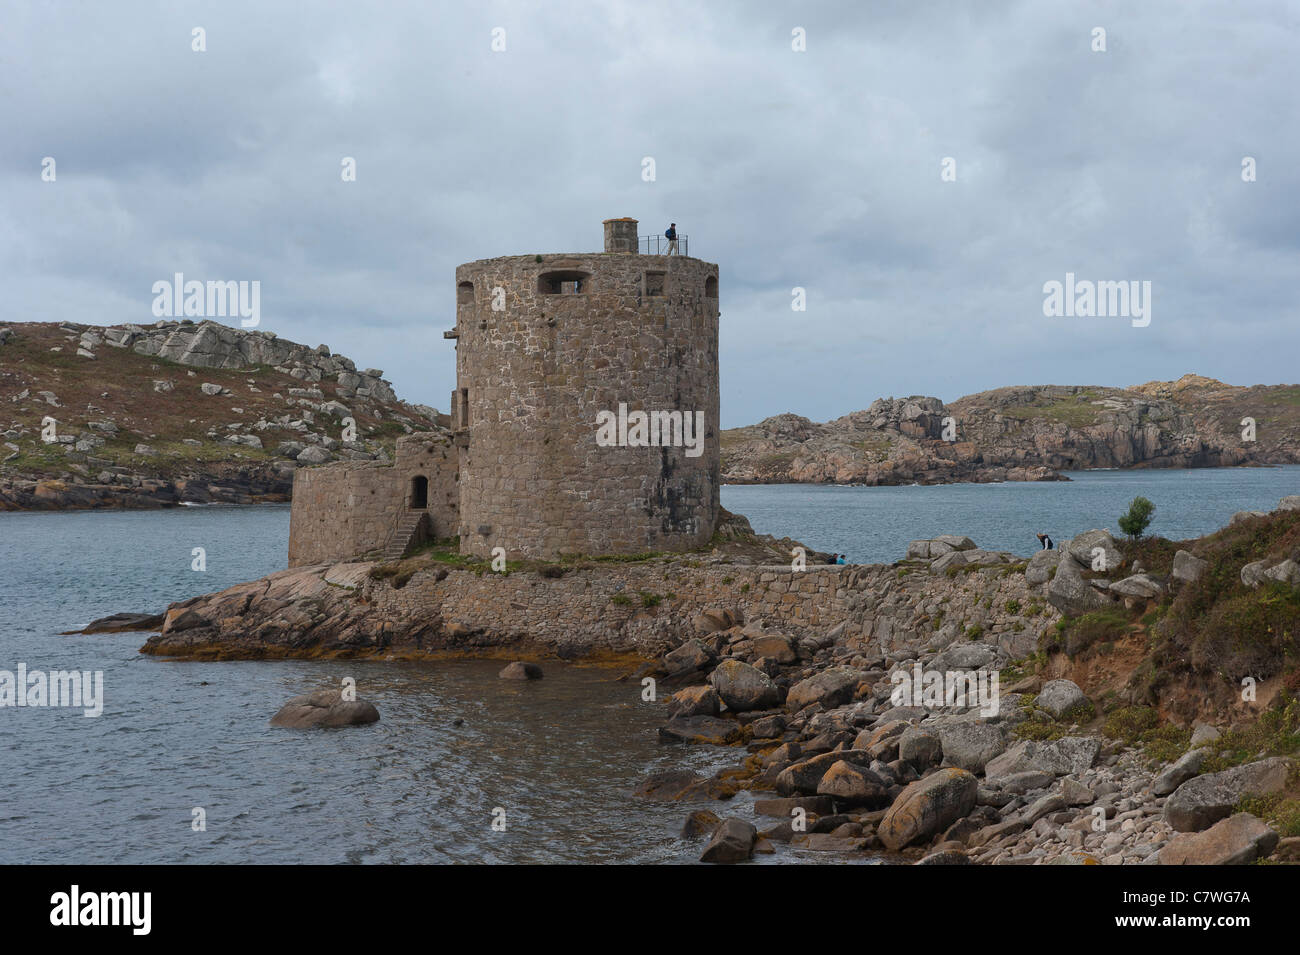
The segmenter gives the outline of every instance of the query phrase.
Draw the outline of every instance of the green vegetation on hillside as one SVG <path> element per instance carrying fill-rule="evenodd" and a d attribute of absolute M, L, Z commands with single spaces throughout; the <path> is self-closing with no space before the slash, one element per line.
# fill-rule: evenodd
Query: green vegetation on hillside
<path fill-rule="evenodd" d="M 1242 566 L 1263 559 L 1300 558 L 1300 511 L 1278 511 L 1266 516 L 1243 521 L 1224 528 L 1199 542 L 1196 554 L 1210 564 L 1197 581 L 1182 587 L 1154 631 L 1158 639 L 1157 654 L 1161 659 L 1184 659 L 1193 670 L 1213 673 L 1235 683 L 1248 676 L 1263 681 L 1297 665 L 1297 637 L 1300 633 L 1300 589 L 1268 579 L 1252 590 L 1241 581 Z"/>
<path fill-rule="evenodd" d="M 1084 392 L 1077 395 L 1053 399 L 1036 404 L 1003 408 L 999 410 L 1004 416 L 1023 421 L 1035 418 L 1045 418 L 1049 420 L 1063 423 L 1072 428 L 1082 428 L 1097 424 L 1103 409 L 1091 402 L 1095 400 L 1091 394 Z"/>
<path fill-rule="evenodd" d="M 0 444 L 0 475 L 47 479 L 75 473 L 90 479 L 103 470 L 121 469 L 152 478 L 173 479 L 202 471 L 212 475 L 224 467 L 270 464 L 288 457 L 275 451 L 283 443 L 312 444 L 306 432 L 324 434 L 336 441 L 343 439 L 341 417 L 318 410 L 332 399 L 342 403 L 356 423 L 356 440 L 392 456 L 397 438 L 409 431 L 397 417 L 417 428 L 425 421 L 408 406 L 360 399 L 340 392 L 337 380 L 307 381 L 265 364 L 232 369 L 195 367 L 104 343 L 96 347 L 93 359 L 77 353 L 77 335 L 69 327 L 46 323 L 21 323 L 9 326 L 16 334 L 0 347 L 0 405 L 7 410 L 0 429 L 17 452 Z M 64 442 L 43 443 L 42 421 L 54 418 L 57 436 L 82 440 L 82 451 Z M 229 439 L 235 436 L 261 441 L 261 448 Z M 221 386 L 221 394 L 204 394 L 203 383 Z M 138 445 L 146 445 L 154 453 L 136 454 Z"/>

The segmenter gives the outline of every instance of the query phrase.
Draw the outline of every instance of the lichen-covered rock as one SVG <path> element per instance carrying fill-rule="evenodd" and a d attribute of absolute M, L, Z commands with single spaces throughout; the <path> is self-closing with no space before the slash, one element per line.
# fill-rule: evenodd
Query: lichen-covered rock
<path fill-rule="evenodd" d="M 1061 551 L 1057 549 L 1036 551 L 1030 559 L 1025 572 L 1026 583 L 1032 586 L 1038 586 L 1048 582 L 1052 577 L 1057 568 L 1062 555 Z"/>
<path fill-rule="evenodd" d="M 829 709 L 845 704 L 851 700 L 856 687 L 863 677 L 861 671 L 840 667 L 833 667 L 822 671 L 794 685 L 789 691 L 786 702 L 793 709 L 797 710 L 814 703 L 819 703 Z"/>
<path fill-rule="evenodd" d="M 1065 614 L 1071 616 L 1079 616 L 1092 611 L 1111 607 L 1114 603 L 1085 580 L 1079 565 L 1075 560 L 1066 559 L 1059 562 L 1056 572 L 1047 589 L 1048 602 Z"/>
<path fill-rule="evenodd" d="M 332 460 L 332 454 L 324 448 L 317 446 L 310 446 L 305 448 L 296 455 L 295 459 L 299 464 L 308 465 L 321 464 Z"/>
<path fill-rule="evenodd" d="M 1198 579 L 1208 567 L 1208 561 L 1199 558 L 1184 550 L 1180 550 L 1175 553 L 1170 577 L 1183 583 L 1191 583 Z"/>
<path fill-rule="evenodd" d="M 989 761 L 985 768 L 985 777 L 991 781 L 1000 777 L 1028 771 L 1048 772 L 1057 776 L 1082 773 L 1092 766 L 1101 748 L 1101 741 L 1094 737 L 1065 737 L 1048 743 L 1025 740 L 1012 746 L 1001 755 Z"/>
<path fill-rule="evenodd" d="M 1103 572 L 1113 571 L 1119 568 L 1123 558 L 1111 534 L 1103 529 L 1094 529 L 1075 536 L 1065 546 L 1071 557 L 1083 568 Z"/>
<path fill-rule="evenodd" d="M 1210 754 L 1208 747 L 1190 750 L 1160 773 L 1153 781 L 1151 786 L 1153 794 L 1157 796 L 1166 796 L 1172 793 L 1185 782 L 1198 774 L 1204 761 Z"/>
<path fill-rule="evenodd" d="M 702 715 L 717 716 L 720 710 L 720 699 L 713 687 L 706 685 L 699 685 L 682 689 L 672 695 L 667 704 L 670 715 L 685 717 Z"/>
<path fill-rule="evenodd" d="M 975 642 L 963 642 L 950 646 L 937 655 L 927 668 L 931 670 L 976 670 L 994 667 L 999 657 L 998 648 L 985 643 Z"/>
<path fill-rule="evenodd" d="M 1042 688 L 1035 702 L 1038 707 L 1058 718 L 1078 706 L 1087 702 L 1087 696 L 1075 683 L 1066 679 L 1048 681 Z"/>
<path fill-rule="evenodd" d="M 968 562 L 966 552 L 953 550 L 944 554 L 933 562 L 931 566 L 932 572 L 939 574 L 947 573 L 950 569 L 962 567 Z"/>
<path fill-rule="evenodd" d="M 678 647 L 663 656 L 663 662 L 670 676 L 704 669 L 713 665 L 717 657 L 713 650 L 698 639 L 692 638 L 685 641 Z"/>
<path fill-rule="evenodd" d="M 911 765 L 919 771 L 938 763 L 943 758 L 943 748 L 938 736 L 926 729 L 913 726 L 904 731 L 899 738 L 899 759 Z"/>
<path fill-rule="evenodd" d="M 887 848 L 897 851 L 914 842 L 930 837 L 968 814 L 974 808 L 978 786 L 976 777 L 965 770 L 950 768 L 940 770 L 921 780 L 909 784 L 893 803 L 878 825 L 877 834 Z"/>
<path fill-rule="evenodd" d="M 757 740 L 769 740 L 779 737 L 784 733 L 787 726 L 787 720 L 780 714 L 773 714 L 755 720 L 749 724 L 753 738 Z"/>
<path fill-rule="evenodd" d="M 1245 564 L 1240 572 L 1240 579 L 1245 586 L 1252 588 L 1258 587 L 1263 582 L 1268 564 L 1268 560 L 1259 560 Z"/>
<path fill-rule="evenodd" d="M 1272 757 L 1219 772 L 1195 777 L 1181 784 L 1166 801 L 1164 808 L 1164 819 L 1177 831 L 1184 832 L 1201 830 L 1228 816 L 1243 797 L 1267 795 L 1282 790 L 1286 784 L 1292 761 L 1284 757 Z"/>
<path fill-rule="evenodd" d="M 944 534 L 930 540 L 930 556 L 935 557 L 951 551 L 967 551 L 976 549 L 977 544 L 968 536 Z"/>
<path fill-rule="evenodd" d="M 872 727 L 862 730 L 855 739 L 852 745 L 853 749 L 869 753 L 873 759 L 887 761 L 897 758 L 898 747 L 901 736 L 911 725 L 910 720 L 891 718 L 886 714 Z"/>
<path fill-rule="evenodd" d="M 796 662 L 798 656 L 792 640 L 788 637 L 780 634 L 763 634 L 752 639 L 752 653 L 755 658 L 768 658 L 779 664 L 788 665 Z"/>
<path fill-rule="evenodd" d="M 1267 569 L 1264 573 L 1264 577 L 1294 586 L 1300 585 L 1300 565 L 1288 558 Z"/>
<path fill-rule="evenodd" d="M 1062 779 L 1060 794 L 1066 805 L 1074 807 L 1092 804 L 1096 799 L 1096 795 L 1090 787 L 1079 781 L 1067 776 Z"/>
<path fill-rule="evenodd" d="M 741 622 L 736 614 L 724 608 L 714 607 L 708 607 L 696 616 L 693 622 L 696 629 L 699 633 L 706 635 L 722 630 L 727 630 Z"/>
<path fill-rule="evenodd" d="M 714 813 L 708 810 L 696 810 L 687 817 L 680 834 L 682 838 L 695 838 L 699 836 L 713 833 L 721 823 L 721 819 Z"/>
<path fill-rule="evenodd" d="M 1158 852 L 1158 862 L 1162 865 L 1246 865 L 1270 855 L 1279 842 L 1279 834 L 1255 816 L 1242 812 L 1223 819 L 1204 831 L 1184 833 L 1173 838 Z"/>
<path fill-rule="evenodd" d="M 816 794 L 822 778 L 833 765 L 842 760 L 864 767 L 869 767 L 875 757 L 866 750 L 852 749 L 821 754 L 797 761 L 780 772 L 776 780 L 775 787 L 778 794 L 785 797 Z"/>
<path fill-rule="evenodd" d="M 1046 788 L 1051 785 L 1055 778 L 1054 774 L 1038 770 L 1029 770 L 1017 772 L 997 778 L 996 783 L 1000 789 L 1006 792 L 1018 795 L 1022 795 L 1033 790 Z"/>
<path fill-rule="evenodd" d="M 873 808 L 882 807 L 889 802 L 889 783 L 870 769 L 844 760 L 838 760 L 829 767 L 818 782 L 817 795 L 830 796 L 847 805 Z"/>
<path fill-rule="evenodd" d="M 906 555 L 908 559 L 930 559 L 930 540 L 915 540 L 909 542 Z"/>
<path fill-rule="evenodd" d="M 781 691 L 768 675 L 748 664 L 735 660 L 725 660 L 710 674 L 709 681 L 728 708 L 736 713 L 772 707 L 781 702 Z"/>
<path fill-rule="evenodd" d="M 1150 599 L 1159 596 L 1164 593 L 1164 587 L 1159 581 L 1147 574 L 1140 573 L 1112 582 L 1108 588 L 1111 592 L 1124 596 Z"/>
<path fill-rule="evenodd" d="M 1007 743 L 1005 731 L 999 725 L 972 720 L 947 720 L 939 724 L 937 731 L 942 749 L 943 759 L 946 764 L 975 773 L 983 772 L 987 763 L 1005 751 Z"/>

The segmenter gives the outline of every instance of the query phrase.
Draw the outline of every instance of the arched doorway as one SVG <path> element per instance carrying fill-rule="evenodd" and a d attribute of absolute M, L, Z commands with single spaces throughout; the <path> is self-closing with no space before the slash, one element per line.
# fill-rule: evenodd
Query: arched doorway
<path fill-rule="evenodd" d="M 412 478 L 408 505 L 409 509 L 428 509 L 428 480 L 426 476 L 418 475 Z"/>

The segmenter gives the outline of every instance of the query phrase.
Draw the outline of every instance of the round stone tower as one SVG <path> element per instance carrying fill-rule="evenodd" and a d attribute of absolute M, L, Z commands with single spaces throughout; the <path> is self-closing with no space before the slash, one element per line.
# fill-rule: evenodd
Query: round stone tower
<path fill-rule="evenodd" d="M 605 221 L 605 252 L 511 256 L 476 261 L 457 267 L 457 328 L 457 390 L 452 399 L 452 418 L 459 448 L 459 530 L 462 552 L 486 557 L 499 545 L 509 559 L 690 550 L 709 542 L 719 514 L 718 267 L 687 256 L 638 255 L 636 219 Z"/>

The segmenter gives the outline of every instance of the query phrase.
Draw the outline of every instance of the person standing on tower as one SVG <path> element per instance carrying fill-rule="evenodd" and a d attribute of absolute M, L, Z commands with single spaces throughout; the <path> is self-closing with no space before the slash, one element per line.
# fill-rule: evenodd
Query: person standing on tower
<path fill-rule="evenodd" d="M 666 255 L 672 255 L 677 254 L 678 246 L 678 241 L 675 223 L 671 223 L 664 236 L 669 240 Z"/>

